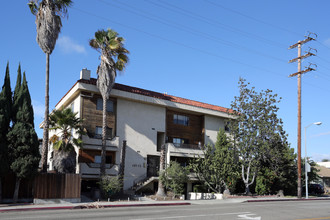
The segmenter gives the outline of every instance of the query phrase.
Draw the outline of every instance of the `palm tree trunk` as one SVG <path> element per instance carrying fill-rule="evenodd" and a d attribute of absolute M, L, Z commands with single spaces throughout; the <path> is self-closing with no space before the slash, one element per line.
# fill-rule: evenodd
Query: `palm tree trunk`
<path fill-rule="evenodd" d="M 101 157 L 100 174 L 101 178 L 103 176 L 105 176 L 106 172 L 105 161 L 106 163 L 106 132 L 107 122 L 106 124 L 107 118 L 107 98 L 103 97 L 102 96 L 103 100 L 103 116 L 102 133 L 102 142 Z"/>
<path fill-rule="evenodd" d="M 14 193 L 13 199 L 13 203 L 17 203 L 18 199 L 19 188 L 21 179 L 17 177 L 16 176 L 16 181 Z"/>
<path fill-rule="evenodd" d="M 159 177 L 163 171 L 164 173 L 165 167 L 165 161 L 166 153 L 166 149 L 165 145 L 162 145 L 161 147 L 160 158 L 160 162 Z M 165 191 L 164 184 L 160 180 L 159 178 L 158 185 L 158 189 L 156 195 L 159 196 L 166 196 Z"/>
<path fill-rule="evenodd" d="M 46 69 L 45 96 L 45 113 L 43 133 L 43 138 L 42 155 L 42 159 L 41 163 L 42 168 L 42 172 L 47 172 L 47 162 L 48 150 L 49 132 L 48 134 L 49 126 L 49 60 L 50 54 L 48 53 L 46 53 Z"/>
<path fill-rule="evenodd" d="M 125 139 L 123 142 L 123 146 L 121 154 L 121 160 L 120 164 L 119 175 L 118 173 L 121 183 L 121 191 L 119 192 L 123 193 L 124 191 L 124 181 L 125 169 L 125 165 L 126 151 L 127 143 Z"/>

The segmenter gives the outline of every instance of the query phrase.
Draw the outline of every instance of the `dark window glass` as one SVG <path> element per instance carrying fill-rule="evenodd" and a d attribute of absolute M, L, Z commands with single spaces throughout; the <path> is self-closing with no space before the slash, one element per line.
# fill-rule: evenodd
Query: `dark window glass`
<path fill-rule="evenodd" d="M 111 156 L 106 156 L 106 164 L 112 164 L 112 156 L 110 155 Z"/>
<path fill-rule="evenodd" d="M 176 124 L 187 126 L 188 126 L 189 122 L 189 117 L 187 116 L 175 114 L 173 116 L 173 122 Z"/>
<path fill-rule="evenodd" d="M 99 98 L 98 97 L 97 102 L 96 109 L 99 110 L 103 110 L 103 99 Z M 109 100 L 107 100 L 107 112 L 113 112 L 113 101 Z"/>

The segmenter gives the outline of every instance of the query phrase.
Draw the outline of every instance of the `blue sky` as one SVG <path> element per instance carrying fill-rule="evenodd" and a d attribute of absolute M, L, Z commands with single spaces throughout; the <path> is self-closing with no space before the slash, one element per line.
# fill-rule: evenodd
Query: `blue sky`
<path fill-rule="evenodd" d="M 126 39 L 126 46 L 130 51 L 130 62 L 125 72 L 117 77 L 117 82 L 146 89 L 221 106 L 228 107 L 238 91 L 237 85 L 239 77 L 243 77 L 259 91 L 269 89 L 283 98 L 279 105 L 280 109 L 278 115 L 282 118 L 292 147 L 296 149 L 297 141 L 297 79 L 287 77 L 297 71 L 297 63 L 289 64 L 288 60 L 297 57 L 297 49 L 288 50 L 289 46 L 303 39 L 308 30 L 318 34 L 317 40 L 304 45 L 302 51 L 308 51 L 310 47 L 317 49 L 317 56 L 303 60 L 303 67 L 308 66 L 309 62 L 317 64 L 317 71 L 307 73 L 302 79 L 302 149 L 304 149 L 304 127 L 314 122 L 321 121 L 321 126 L 312 126 L 307 129 L 307 142 L 308 155 L 317 161 L 325 158 L 330 159 L 330 117 L 328 113 L 330 105 L 330 22 L 330 1 L 284 0 L 273 1 L 255 0 L 182 0 L 178 1 L 164 0 L 76 0 L 69 10 L 69 19 L 62 19 L 63 27 L 50 61 L 50 111 L 79 78 L 79 72 L 83 67 L 92 70 L 92 77 L 96 77 L 96 70 L 100 61 L 98 53 L 89 47 L 88 42 L 98 29 L 112 28 Z M 30 12 L 27 6 L 27 0 L 13 0 L 2 3 L 0 46 L 0 85 L 2 85 L 7 61 L 10 62 L 12 89 L 16 81 L 17 67 L 19 62 L 26 73 L 35 113 L 35 125 L 38 136 L 42 138 L 42 130 L 38 128 L 44 113 L 45 55 L 36 42 L 35 18 Z"/>

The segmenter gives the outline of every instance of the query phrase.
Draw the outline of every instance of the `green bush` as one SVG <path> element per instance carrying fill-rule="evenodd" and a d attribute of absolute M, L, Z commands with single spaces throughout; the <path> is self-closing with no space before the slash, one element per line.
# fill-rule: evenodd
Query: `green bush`
<path fill-rule="evenodd" d="M 100 181 L 99 184 L 104 195 L 102 196 L 111 196 L 119 192 L 121 192 L 120 191 L 122 187 L 122 182 L 119 176 L 113 177 L 115 176 L 103 176 Z"/>
<path fill-rule="evenodd" d="M 160 179 L 167 189 L 171 190 L 175 195 L 182 195 L 184 192 L 184 183 L 188 181 L 188 175 L 189 171 L 186 167 L 182 167 L 179 163 L 175 161 L 170 161 L 170 166 L 166 168 L 164 172 L 161 172 L 160 177 Z"/>

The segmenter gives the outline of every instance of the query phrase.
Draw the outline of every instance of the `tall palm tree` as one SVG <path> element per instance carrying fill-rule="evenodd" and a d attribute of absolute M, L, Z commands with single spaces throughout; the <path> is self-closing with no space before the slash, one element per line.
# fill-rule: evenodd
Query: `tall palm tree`
<path fill-rule="evenodd" d="M 51 137 L 49 141 L 53 143 L 53 147 L 55 150 L 53 159 L 54 161 L 54 166 L 57 171 L 61 173 L 75 173 L 76 167 L 76 152 L 73 146 L 82 147 L 81 135 L 84 134 L 82 126 L 82 120 L 77 117 L 77 113 L 73 113 L 70 108 L 66 108 L 53 111 L 50 116 L 50 123 L 51 127 L 50 130 L 59 130 L 59 132 Z M 79 136 L 78 138 L 74 138 L 73 132 L 76 132 Z"/>
<path fill-rule="evenodd" d="M 54 48 L 60 32 L 62 26 L 61 17 L 67 17 L 67 9 L 73 4 L 72 0 L 41 0 L 41 2 L 38 0 L 30 0 L 28 4 L 32 14 L 36 16 L 36 22 L 37 36 L 36 40 L 40 47 L 46 55 L 46 68 L 45 103 L 45 115 L 43 129 L 43 135 L 42 158 L 42 171 L 47 173 L 47 165 L 48 143 L 49 136 L 48 132 L 49 126 L 49 58 Z"/>
<path fill-rule="evenodd" d="M 89 41 L 90 46 L 98 51 L 101 55 L 101 62 L 97 70 L 98 77 L 97 80 L 97 86 L 102 96 L 103 102 L 103 114 L 102 137 L 101 164 L 100 169 L 100 176 L 104 176 L 106 174 L 105 169 L 106 142 L 106 131 L 107 105 L 106 105 L 108 98 L 109 100 L 110 93 L 115 83 L 115 79 L 118 71 L 123 71 L 128 61 L 128 57 L 129 51 L 124 48 L 124 38 L 120 37 L 117 32 L 109 28 L 110 29 L 104 30 L 98 30 L 95 34 L 95 38 Z"/>

